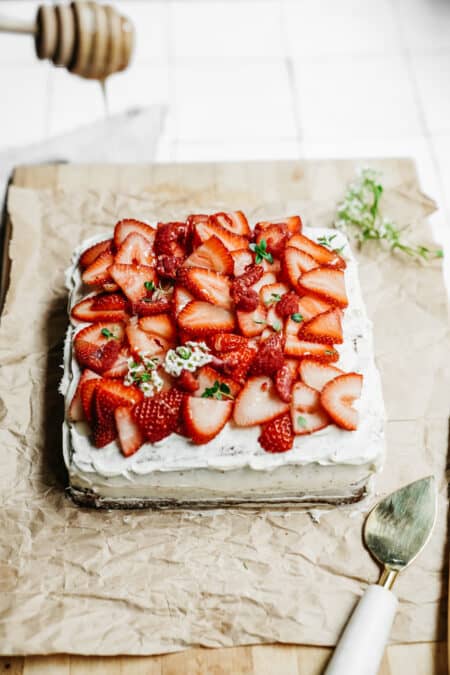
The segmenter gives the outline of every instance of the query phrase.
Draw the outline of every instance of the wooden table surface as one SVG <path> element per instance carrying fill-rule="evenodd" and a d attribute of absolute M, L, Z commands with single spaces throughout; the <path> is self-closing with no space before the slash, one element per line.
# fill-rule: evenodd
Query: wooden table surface
<path fill-rule="evenodd" d="M 0 673 L 11 675 L 233 675 L 321 675 L 331 653 L 331 649 L 320 647 L 281 645 L 265 645 L 219 649 L 192 649 L 173 654 L 149 657 L 120 656 L 116 657 L 98 657 L 66 655 L 36 656 L 0 658 Z M 74 188 L 78 186 L 122 189 L 131 181 L 134 187 L 151 182 L 152 173 L 159 167 L 109 167 L 99 172 L 94 166 L 77 175 L 76 167 L 63 165 L 36 168 L 30 167 L 17 169 L 13 184 L 33 188 Z M 382 662 L 380 675 L 444 675 L 448 674 L 447 645 L 443 642 L 388 646 Z M 191 176 L 193 182 L 201 181 L 202 167 L 198 164 Z M 180 165 L 173 165 L 173 173 L 180 177 Z M 169 167 L 164 165 L 163 172 L 171 171 Z"/>

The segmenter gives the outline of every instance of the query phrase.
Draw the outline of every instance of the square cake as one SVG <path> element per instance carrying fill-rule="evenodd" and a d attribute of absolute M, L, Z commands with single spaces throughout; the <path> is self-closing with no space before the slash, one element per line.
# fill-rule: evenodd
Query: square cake
<path fill-rule="evenodd" d="M 65 342 L 62 390 L 65 397 L 63 448 L 70 481 L 69 492 L 77 504 L 107 508 L 205 508 L 229 506 L 320 506 L 357 502 L 367 494 L 374 474 L 381 468 L 384 454 L 384 411 L 380 380 L 374 359 L 371 328 L 361 295 L 356 263 L 345 235 L 333 229 L 303 228 L 300 216 L 260 222 L 251 227 L 242 212 L 191 215 L 185 221 L 153 224 L 127 219 L 117 223 L 111 237 L 86 240 L 76 251 L 67 274 L 70 322 Z"/>

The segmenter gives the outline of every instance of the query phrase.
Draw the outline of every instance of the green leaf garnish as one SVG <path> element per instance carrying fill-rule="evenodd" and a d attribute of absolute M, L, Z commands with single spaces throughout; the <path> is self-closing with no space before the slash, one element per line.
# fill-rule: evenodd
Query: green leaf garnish
<path fill-rule="evenodd" d="M 184 360 L 188 360 L 190 357 L 192 353 L 190 349 L 186 347 L 182 346 L 180 346 L 176 348 L 176 350 L 177 354 Z"/>
<path fill-rule="evenodd" d="M 380 246 L 384 241 L 392 252 L 399 251 L 417 260 L 426 260 L 443 257 L 443 249 L 431 249 L 422 245 L 406 244 L 403 239 L 403 233 L 406 228 L 401 228 L 390 218 L 382 215 L 380 211 L 380 204 L 383 191 L 378 172 L 367 167 L 361 171 L 357 180 L 349 185 L 342 201 L 337 208 L 337 216 L 333 225 L 338 229 L 353 232 L 361 248 L 368 241 L 376 241 Z"/>
<path fill-rule="evenodd" d="M 256 324 L 262 325 L 267 324 L 267 321 L 263 320 L 257 320 L 253 319 L 253 322 Z"/>
<path fill-rule="evenodd" d="M 291 319 L 295 322 L 297 323 L 301 323 L 303 320 L 303 316 L 299 313 L 295 313 L 291 315 Z"/>
<path fill-rule="evenodd" d="M 156 287 L 153 281 L 145 281 L 144 283 L 144 287 L 145 287 L 147 291 L 152 291 L 156 290 Z"/>
<path fill-rule="evenodd" d="M 297 422 L 300 427 L 305 428 L 307 427 L 307 420 L 302 416 L 298 416 L 297 418 Z"/>
<path fill-rule="evenodd" d="M 109 339 L 118 339 L 118 337 L 113 334 L 109 329 L 105 328 L 104 327 L 101 331 L 101 334 L 105 337 Z"/>
<path fill-rule="evenodd" d="M 269 263 L 273 263 L 273 257 L 271 253 L 267 251 L 267 243 L 265 239 L 261 239 L 259 243 L 250 243 L 249 247 L 255 254 L 255 263 L 257 264 L 261 263 L 263 259 L 267 260 Z"/>
<path fill-rule="evenodd" d="M 275 332 L 280 332 L 282 328 L 282 325 L 280 321 L 275 321 L 271 326 Z"/>
<path fill-rule="evenodd" d="M 267 306 L 277 302 L 281 300 L 281 295 L 277 293 L 271 293 L 270 297 L 266 300 L 264 304 Z"/>
<path fill-rule="evenodd" d="M 345 245 L 339 248 L 333 247 L 332 242 L 336 237 L 337 236 L 335 233 L 334 235 L 324 236 L 322 236 L 317 239 L 317 243 L 327 248 L 331 251 L 335 253 L 340 254 L 343 250 L 345 247 Z"/>
<path fill-rule="evenodd" d="M 229 386 L 225 383 L 222 383 L 216 380 L 212 387 L 206 388 L 204 392 L 201 395 L 202 398 L 214 398 L 218 400 L 222 400 L 222 398 L 234 399 L 234 396 L 231 394 Z"/>

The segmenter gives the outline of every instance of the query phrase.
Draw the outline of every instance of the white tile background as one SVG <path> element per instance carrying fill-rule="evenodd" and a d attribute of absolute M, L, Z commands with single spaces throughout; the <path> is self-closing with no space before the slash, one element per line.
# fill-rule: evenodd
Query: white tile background
<path fill-rule="evenodd" d="M 433 219 L 436 234 L 450 255 L 450 4 L 448 0 L 248 0 L 118 0 L 113 3 L 133 20 L 137 29 L 137 47 L 132 68 L 111 78 L 107 85 L 110 110 L 115 113 L 137 104 L 168 103 L 169 115 L 157 156 L 158 161 L 178 161 L 321 157 L 412 156 L 416 160 L 424 190 L 437 200 L 441 208 Z M 0 34 L 0 148 L 29 143 L 72 128 L 105 115 L 100 87 L 36 60 L 31 39 Z M 2 0 L 0 13 L 32 17 L 38 3 L 33 0 Z"/>

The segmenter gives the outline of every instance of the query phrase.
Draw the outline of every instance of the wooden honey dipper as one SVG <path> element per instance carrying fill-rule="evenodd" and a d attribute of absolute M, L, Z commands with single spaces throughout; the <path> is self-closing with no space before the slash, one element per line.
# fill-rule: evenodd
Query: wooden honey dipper
<path fill-rule="evenodd" d="M 34 35 L 36 52 L 40 59 L 50 59 L 55 65 L 65 67 L 71 72 L 85 78 L 103 80 L 110 75 L 125 69 L 128 65 L 132 54 L 134 43 L 134 30 L 130 21 L 118 13 L 114 8 L 91 1 L 76 1 L 69 4 L 41 5 L 38 9 L 35 20 L 31 22 L 0 17 L 0 32 L 26 33 Z"/>

